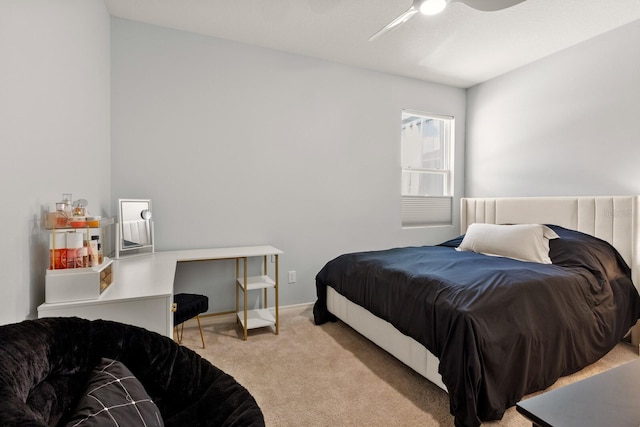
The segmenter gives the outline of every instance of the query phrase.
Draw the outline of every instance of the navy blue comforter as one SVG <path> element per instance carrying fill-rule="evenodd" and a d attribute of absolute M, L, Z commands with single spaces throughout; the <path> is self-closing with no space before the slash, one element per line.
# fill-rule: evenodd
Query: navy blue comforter
<path fill-rule="evenodd" d="M 450 410 L 457 426 L 478 426 L 483 421 L 501 419 L 506 408 L 514 405 L 526 394 L 546 388 L 560 377 L 577 371 L 601 358 L 617 344 L 640 316 L 640 298 L 631 280 L 629 268 L 614 248 L 602 240 L 557 226 L 550 226 L 561 237 L 550 241 L 550 256 L 553 264 L 539 264 L 455 250 L 463 236 L 437 246 L 410 247 L 342 255 L 327 263 L 316 277 L 318 299 L 313 309 L 316 325 L 335 319 L 326 309 L 326 287 L 330 286 L 345 297 L 392 324 L 400 331 L 421 343 L 440 360 L 439 371 L 450 395 Z"/>

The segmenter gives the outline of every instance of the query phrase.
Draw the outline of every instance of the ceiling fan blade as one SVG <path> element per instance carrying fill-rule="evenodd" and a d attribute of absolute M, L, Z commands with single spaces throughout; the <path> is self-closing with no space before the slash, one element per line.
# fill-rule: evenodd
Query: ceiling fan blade
<path fill-rule="evenodd" d="M 526 0 L 451 0 L 450 3 L 458 2 L 462 3 L 468 6 L 477 10 L 484 11 L 496 11 L 509 8 Z"/>
<path fill-rule="evenodd" d="M 419 11 L 420 0 L 415 0 L 411 7 L 388 24 L 369 38 L 368 41 L 371 41 L 379 37 L 379 36 L 396 28 L 401 24 L 408 20 Z"/>

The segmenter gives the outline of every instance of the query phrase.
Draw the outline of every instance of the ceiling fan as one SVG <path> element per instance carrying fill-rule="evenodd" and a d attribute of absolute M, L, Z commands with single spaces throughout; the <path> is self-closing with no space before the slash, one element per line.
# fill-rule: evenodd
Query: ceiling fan
<path fill-rule="evenodd" d="M 435 15 L 443 11 L 449 3 L 460 2 L 472 8 L 482 11 L 495 11 L 508 8 L 526 0 L 413 0 L 412 4 L 407 10 L 369 38 L 370 42 L 381 35 L 394 29 L 407 21 L 417 13 L 420 12 L 426 15 Z"/>

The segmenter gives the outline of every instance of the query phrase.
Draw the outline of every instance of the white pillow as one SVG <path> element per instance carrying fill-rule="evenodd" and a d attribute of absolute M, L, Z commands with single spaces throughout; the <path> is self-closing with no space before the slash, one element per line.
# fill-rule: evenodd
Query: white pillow
<path fill-rule="evenodd" d="M 549 256 L 549 239 L 560 238 L 553 230 L 541 224 L 523 224 L 505 225 L 473 223 L 469 227 L 462 242 L 456 250 L 463 251 L 471 251 L 488 255 L 507 257 L 523 261 L 551 264 L 551 260 Z"/>

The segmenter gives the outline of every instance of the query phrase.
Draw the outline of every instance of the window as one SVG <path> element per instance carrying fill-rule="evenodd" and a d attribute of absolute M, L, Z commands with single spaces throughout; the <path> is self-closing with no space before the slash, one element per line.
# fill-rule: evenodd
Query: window
<path fill-rule="evenodd" d="M 402 197 L 402 227 L 452 225 L 453 167 L 453 137 L 454 121 L 453 117 L 424 114 L 407 111 L 402 111 L 401 145 L 402 183 L 401 193 Z"/>

